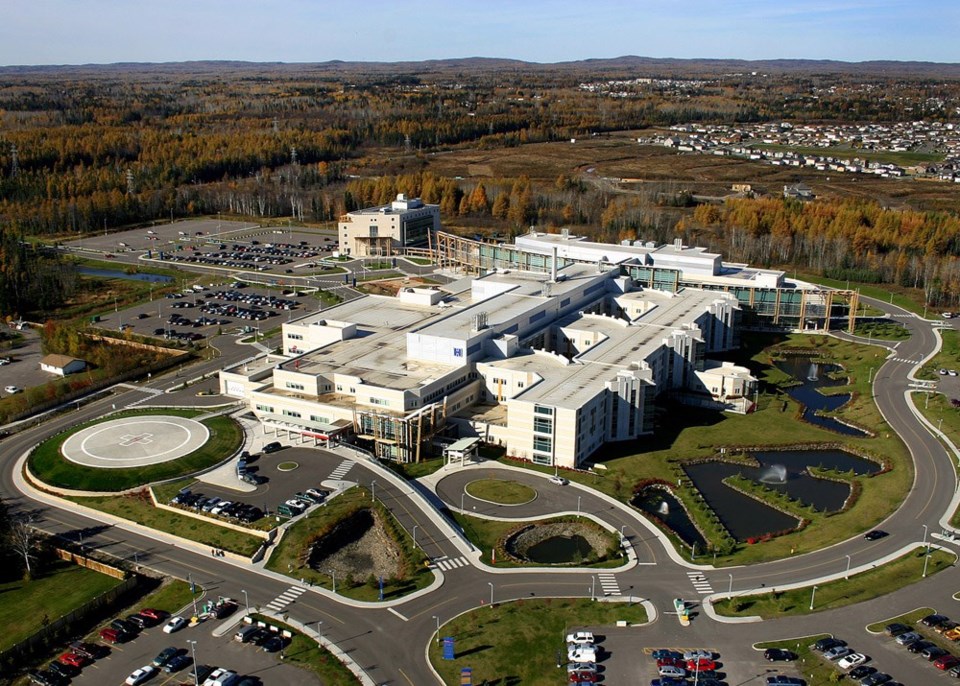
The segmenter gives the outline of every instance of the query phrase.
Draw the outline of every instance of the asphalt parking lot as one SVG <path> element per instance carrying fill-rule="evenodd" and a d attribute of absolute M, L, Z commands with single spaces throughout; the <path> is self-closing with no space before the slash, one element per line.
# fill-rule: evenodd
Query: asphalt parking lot
<path fill-rule="evenodd" d="M 239 674 L 256 677 L 266 686 L 303 686 L 321 684 L 320 680 L 312 673 L 281 663 L 277 655 L 268 653 L 253 645 L 239 643 L 232 638 L 235 632 L 232 628 L 221 637 L 215 637 L 211 632 L 223 623 L 215 619 L 192 627 L 188 626 L 173 634 L 163 634 L 162 629 L 163 624 L 143 630 L 134 640 L 110 647 L 110 654 L 84 667 L 80 675 L 72 679 L 72 684 L 96 686 L 103 684 L 122 684 L 129 674 L 139 667 L 149 664 L 158 653 L 168 647 L 177 647 L 185 654 L 190 655 L 190 641 L 196 641 L 195 650 L 197 663 L 228 668 Z M 163 686 L 192 681 L 192 665 L 174 674 L 160 673 L 146 682 L 152 686 Z M 232 623 L 240 617 L 242 610 L 223 621 Z"/>
<path fill-rule="evenodd" d="M 41 349 L 39 332 L 26 327 L 19 332 L 23 337 L 19 346 L 11 349 L 0 350 L 0 357 L 11 358 L 11 363 L 0 366 L 0 396 L 5 397 L 9 394 L 1 389 L 12 385 L 22 389 L 42 384 L 60 377 L 41 371 L 40 366 L 40 360 L 43 356 Z"/>

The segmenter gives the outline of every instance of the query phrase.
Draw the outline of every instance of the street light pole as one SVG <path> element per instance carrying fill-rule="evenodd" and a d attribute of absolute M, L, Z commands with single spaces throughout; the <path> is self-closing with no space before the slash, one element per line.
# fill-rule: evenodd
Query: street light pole
<path fill-rule="evenodd" d="M 323 621 L 318 619 L 317 624 L 317 628 L 318 640 L 322 639 L 322 629 Z"/>
<path fill-rule="evenodd" d="M 731 572 L 729 575 L 728 573 L 729 581 L 728 594 L 732 594 L 733 576 Z"/>
<path fill-rule="evenodd" d="M 376 500 L 375 495 L 376 480 L 372 480 L 371 483 L 371 491 L 372 495 L 371 500 L 372 502 Z"/>
<path fill-rule="evenodd" d="M 592 601 L 596 599 L 595 593 L 596 577 L 597 576 L 593 575 L 591 581 L 591 599 Z"/>
<path fill-rule="evenodd" d="M 577 497 L 577 518 L 579 519 L 581 515 L 581 497 L 579 494 Z"/>
<path fill-rule="evenodd" d="M 436 621 L 436 627 L 437 643 L 439 646 L 440 642 L 440 623 L 439 616 L 435 615 L 431 617 Z"/>
<path fill-rule="evenodd" d="M 844 556 L 847 558 L 847 564 L 844 578 L 847 579 L 849 578 L 849 574 L 851 563 L 851 555 L 848 554 Z"/>
<path fill-rule="evenodd" d="M 928 525 L 924 524 L 922 526 L 924 530 L 923 543 L 925 545 L 927 544 L 928 532 Z"/>
<path fill-rule="evenodd" d="M 329 571 L 331 572 L 332 580 L 332 593 L 336 595 L 336 571 L 332 569 Z"/>
<path fill-rule="evenodd" d="M 416 535 L 418 527 L 417 525 L 414 525 L 412 530 L 413 546 L 415 549 L 417 546 L 417 540 Z"/>
<path fill-rule="evenodd" d="M 930 554 L 929 543 L 924 554 L 924 563 L 923 567 L 922 578 L 925 578 L 927 575 L 927 567 L 929 559 Z"/>
<path fill-rule="evenodd" d="M 490 605 L 492 609 L 494 602 L 494 585 L 492 582 L 488 582 L 488 586 L 490 587 Z"/>
<path fill-rule="evenodd" d="M 460 508 L 461 512 L 464 512 L 464 499 L 466 494 L 465 489 L 461 494 Z"/>
<path fill-rule="evenodd" d="M 197 642 L 196 640 L 190 640 L 186 641 L 191 644 L 191 655 L 193 660 L 194 668 L 195 683 L 197 684 L 201 683 L 198 677 L 198 666 L 195 653 L 195 646 Z"/>
<path fill-rule="evenodd" d="M 812 588 L 811 600 L 809 608 L 811 612 L 814 608 L 814 604 L 815 594 L 818 587 L 815 584 Z"/>
<path fill-rule="evenodd" d="M 246 610 L 247 614 L 251 613 L 250 612 L 250 608 L 249 603 L 248 594 L 246 590 L 244 590 L 240 591 L 244 594 Z"/>

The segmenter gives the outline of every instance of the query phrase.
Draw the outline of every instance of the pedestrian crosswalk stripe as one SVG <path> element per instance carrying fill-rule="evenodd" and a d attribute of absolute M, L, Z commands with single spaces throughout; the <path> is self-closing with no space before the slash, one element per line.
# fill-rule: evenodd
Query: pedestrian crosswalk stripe
<path fill-rule="evenodd" d="M 305 592 L 305 589 L 296 587 L 292 587 L 278 596 L 265 606 L 272 611 L 279 611 L 288 605 Z"/>
<path fill-rule="evenodd" d="M 434 563 L 436 567 L 444 571 L 448 571 L 452 569 L 470 565 L 468 561 L 465 557 L 461 556 L 456 558 L 447 558 L 447 557 L 435 559 Z"/>
<path fill-rule="evenodd" d="M 336 480 L 342 479 L 351 468 L 354 464 L 352 460 L 345 460 L 331 473 L 330 478 Z"/>
<path fill-rule="evenodd" d="M 597 575 L 600 582 L 601 588 L 605 596 L 614 595 L 620 595 L 621 593 L 619 585 L 615 575 L 611 573 L 601 573 Z"/>
<path fill-rule="evenodd" d="M 687 572 L 687 575 L 697 592 L 701 594 L 712 594 L 714 590 L 708 579 L 701 572 Z"/>

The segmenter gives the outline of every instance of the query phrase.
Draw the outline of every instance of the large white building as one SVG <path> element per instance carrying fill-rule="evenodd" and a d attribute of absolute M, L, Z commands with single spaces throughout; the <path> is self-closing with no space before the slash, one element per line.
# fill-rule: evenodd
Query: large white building
<path fill-rule="evenodd" d="M 341 254 L 357 256 L 385 256 L 393 254 L 400 248 L 415 247 L 428 248 L 431 233 L 440 230 L 440 214 L 438 205 L 423 203 L 419 198 L 409 199 L 403 194 L 398 194 L 396 199 L 388 205 L 368 208 L 350 212 L 342 216 L 338 224 L 338 241 Z"/>
<path fill-rule="evenodd" d="M 740 308 L 734 295 L 692 288 L 671 292 L 636 287 L 630 278 L 602 264 L 569 264 L 558 270 L 556 257 L 549 273 L 499 270 L 440 289 L 402 288 L 397 297 L 367 296 L 283 325 L 283 355 L 245 363 L 221 372 L 221 391 L 244 399 L 265 426 L 322 442 L 337 437 L 367 445 L 380 457 L 408 462 L 425 457 L 438 433 L 477 437 L 506 448 L 508 454 L 548 465 L 577 467 L 606 442 L 634 440 L 652 431 L 653 398 L 662 393 L 696 396 L 702 404 L 747 412 L 755 383 L 745 368 L 710 363 L 705 356 L 736 347 Z"/>

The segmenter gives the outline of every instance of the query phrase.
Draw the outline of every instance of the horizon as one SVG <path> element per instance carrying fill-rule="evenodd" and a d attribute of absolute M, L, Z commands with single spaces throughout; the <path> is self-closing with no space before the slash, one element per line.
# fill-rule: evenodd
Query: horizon
<path fill-rule="evenodd" d="M 463 6 L 439 0 L 369 1 L 357 4 L 346 0 L 282 0 L 266 6 L 253 0 L 171 0 L 161 6 L 132 4 L 113 0 L 92 0 L 79 6 L 71 0 L 48 0 L 42 4 L 13 0 L 0 27 L 0 66 L 8 67 L 225 62 L 315 64 L 328 62 L 389 63 L 472 59 L 513 60 L 540 65 L 645 55 L 654 60 L 832 61 L 854 63 L 883 61 L 957 64 L 960 58 L 951 29 L 960 23 L 960 5 L 944 0 L 919 0 L 911 4 L 895 0 L 784 0 L 774 4 L 764 0 L 691 0 L 681 11 L 665 0 L 650 0 L 641 8 L 626 0 L 599 0 L 588 5 L 570 0 L 530 0 L 522 3 L 494 0 L 483 7 Z"/>

